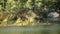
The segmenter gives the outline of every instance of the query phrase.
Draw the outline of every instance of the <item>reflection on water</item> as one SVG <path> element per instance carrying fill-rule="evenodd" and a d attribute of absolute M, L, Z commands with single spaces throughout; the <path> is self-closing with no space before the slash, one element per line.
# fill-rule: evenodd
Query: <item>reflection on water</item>
<path fill-rule="evenodd" d="M 51 25 L 47 26 L 38 26 L 30 27 L 32 26 L 26 27 L 0 27 L 0 34 L 60 34 L 60 29 L 59 25 Z"/>

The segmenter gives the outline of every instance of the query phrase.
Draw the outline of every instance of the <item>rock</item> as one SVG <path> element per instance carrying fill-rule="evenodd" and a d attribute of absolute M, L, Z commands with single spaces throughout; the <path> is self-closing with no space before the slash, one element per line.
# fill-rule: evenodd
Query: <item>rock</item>
<path fill-rule="evenodd" d="M 57 12 L 50 12 L 47 16 L 49 20 L 55 20 L 53 21 L 58 20 L 59 17 L 59 13 Z"/>

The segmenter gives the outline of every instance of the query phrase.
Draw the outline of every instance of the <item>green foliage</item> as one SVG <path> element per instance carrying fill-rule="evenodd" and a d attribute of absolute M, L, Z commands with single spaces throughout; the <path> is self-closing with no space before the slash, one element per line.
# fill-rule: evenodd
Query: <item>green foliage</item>
<path fill-rule="evenodd" d="M 29 9 L 33 9 L 32 0 L 28 0 L 25 4 L 24 7 Z"/>
<path fill-rule="evenodd" d="M 4 2 L 2 1 L 4 0 L 0 0 L 0 3 Z"/>
<path fill-rule="evenodd" d="M 49 10 L 51 10 L 57 8 L 55 5 L 57 2 L 58 4 L 58 0 L 0 0 L 0 12 L 4 12 L 8 13 L 6 12 L 10 13 L 14 13 L 17 17 L 17 15 L 22 13 L 25 17 L 27 15 L 27 12 L 29 12 L 29 10 L 33 10 L 31 11 L 34 12 L 38 17 L 36 18 L 40 17 L 38 18 L 43 17 L 44 13 L 48 11 Z M 25 13 L 26 15 L 24 15 Z M 58 5 L 59 7 L 59 4 Z M 28 14 L 28 16 L 29 16 L 29 15 Z"/>

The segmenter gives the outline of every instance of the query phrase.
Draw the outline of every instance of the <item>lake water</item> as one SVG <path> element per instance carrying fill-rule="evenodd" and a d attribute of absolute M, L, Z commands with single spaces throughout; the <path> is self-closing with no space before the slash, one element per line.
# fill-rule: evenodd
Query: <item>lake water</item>
<path fill-rule="evenodd" d="M 0 27 L 0 34 L 60 34 L 60 25 L 42 25 L 40 26 L 31 26 L 19 27 Z"/>

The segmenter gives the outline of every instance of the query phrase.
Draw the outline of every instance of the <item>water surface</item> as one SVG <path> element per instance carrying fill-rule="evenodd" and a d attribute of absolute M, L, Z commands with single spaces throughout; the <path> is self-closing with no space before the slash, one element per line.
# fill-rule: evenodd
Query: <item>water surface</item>
<path fill-rule="evenodd" d="M 45 26 L 42 25 L 40 26 L 29 26 L 25 27 L 27 26 L 23 27 L 0 27 L 0 34 L 60 34 L 60 25 L 43 25 Z"/>

